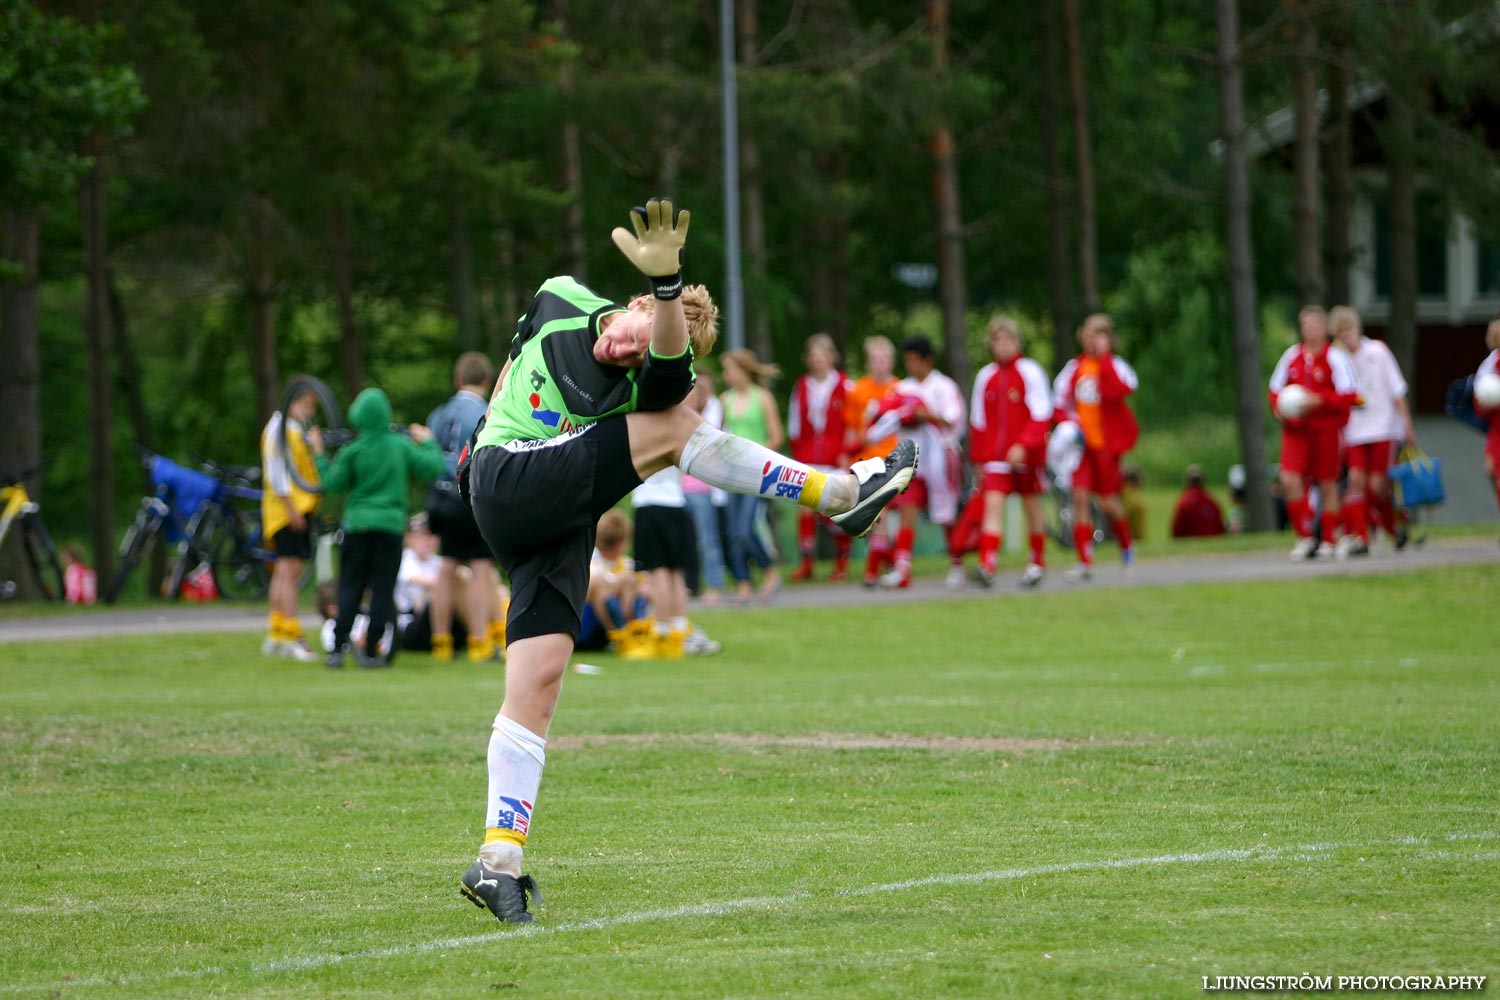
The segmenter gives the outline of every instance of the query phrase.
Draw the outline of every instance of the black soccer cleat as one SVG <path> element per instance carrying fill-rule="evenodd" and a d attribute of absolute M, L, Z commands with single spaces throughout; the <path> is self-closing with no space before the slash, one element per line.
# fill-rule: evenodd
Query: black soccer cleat
<path fill-rule="evenodd" d="M 543 900 L 533 878 L 527 874 L 517 877 L 490 869 L 477 859 L 461 877 L 461 892 L 478 907 L 487 909 L 502 923 L 531 923 L 535 918 L 528 911 L 528 895 L 539 905 Z"/>
<path fill-rule="evenodd" d="M 831 517 L 850 537 L 861 538 L 869 532 L 887 506 L 908 487 L 916 471 L 918 460 L 918 447 L 914 441 L 904 439 L 884 460 L 872 459 L 857 463 L 850 469 L 860 481 L 858 501 L 849 511 Z"/>

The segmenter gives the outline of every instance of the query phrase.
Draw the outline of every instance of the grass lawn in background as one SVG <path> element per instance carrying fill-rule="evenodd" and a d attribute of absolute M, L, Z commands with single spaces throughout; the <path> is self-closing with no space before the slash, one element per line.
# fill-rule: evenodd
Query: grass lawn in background
<path fill-rule="evenodd" d="M 530 928 L 503 928 L 460 897 L 456 883 L 481 836 L 485 743 L 502 691 L 501 669 L 404 656 L 390 672 L 330 671 L 257 657 L 254 634 L 20 644 L 0 648 L 0 993 L 45 996 L 802 997 L 1201 996 L 1204 975 L 1500 974 L 1495 887 L 1500 881 L 1500 680 L 1493 613 L 1500 566 L 1482 565 L 1396 575 L 1044 594 L 1026 602 L 958 601 L 865 609 L 773 609 L 702 616 L 726 650 L 714 659 L 627 663 L 591 654 L 602 675 L 568 675 L 528 852 L 546 901 Z"/>

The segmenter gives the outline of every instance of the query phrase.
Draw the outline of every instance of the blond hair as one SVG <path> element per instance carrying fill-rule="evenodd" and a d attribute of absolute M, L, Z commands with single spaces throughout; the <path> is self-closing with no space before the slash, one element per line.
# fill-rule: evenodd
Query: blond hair
<path fill-rule="evenodd" d="M 1361 325 L 1358 313 L 1352 307 L 1340 305 L 1333 308 L 1327 315 L 1327 323 L 1330 334 L 1336 335 L 1340 332 L 1347 329 L 1360 329 Z"/>
<path fill-rule="evenodd" d="M 721 366 L 733 365 L 746 374 L 754 384 L 765 387 L 773 377 L 780 376 L 780 368 L 774 364 L 761 363 L 752 350 L 740 348 L 725 353 L 721 359 Z"/>
<path fill-rule="evenodd" d="M 804 347 L 804 357 L 810 355 L 814 350 L 821 349 L 827 352 L 833 359 L 835 366 L 839 358 L 839 351 L 836 343 L 830 334 L 819 332 L 808 337 Z"/>
<path fill-rule="evenodd" d="M 614 548 L 623 545 L 631 536 L 632 526 L 629 518 L 619 509 L 612 509 L 605 512 L 599 520 L 596 533 L 596 547 L 602 550 Z"/>
<path fill-rule="evenodd" d="M 689 341 L 695 357 L 702 357 L 710 353 L 717 339 L 719 310 L 706 286 L 702 284 L 684 285 L 680 298 L 684 311 Z M 656 300 L 649 296 L 640 296 L 631 305 L 648 313 L 653 313 Z"/>
<path fill-rule="evenodd" d="M 987 337 L 992 339 L 999 335 L 1004 334 L 1008 335 L 1019 342 L 1021 338 L 1020 330 L 1016 321 L 1007 314 L 997 313 L 990 319 L 987 329 Z"/>

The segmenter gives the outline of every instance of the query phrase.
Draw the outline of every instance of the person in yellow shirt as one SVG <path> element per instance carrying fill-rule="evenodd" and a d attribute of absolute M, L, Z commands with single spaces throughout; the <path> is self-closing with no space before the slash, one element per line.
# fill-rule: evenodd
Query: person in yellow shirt
<path fill-rule="evenodd" d="M 309 392 L 295 398 L 284 412 L 273 413 L 261 436 L 263 491 L 261 512 L 263 536 L 275 555 L 269 591 L 269 628 L 261 647 L 263 655 L 282 656 L 307 663 L 319 657 L 307 644 L 297 613 L 297 598 L 304 561 L 311 557 L 311 538 L 308 519 L 317 509 L 320 497 L 301 488 L 289 469 L 293 463 L 302 482 L 313 484 L 318 482 L 317 466 L 304 438 L 304 427 L 317 408 L 316 396 Z M 286 421 L 285 450 L 282 445 L 282 421 Z"/>

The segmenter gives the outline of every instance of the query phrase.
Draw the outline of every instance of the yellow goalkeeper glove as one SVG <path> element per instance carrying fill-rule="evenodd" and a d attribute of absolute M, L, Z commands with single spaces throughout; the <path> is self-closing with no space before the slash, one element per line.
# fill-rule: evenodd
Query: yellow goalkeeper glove
<path fill-rule="evenodd" d="M 622 227 L 616 227 L 612 233 L 612 239 L 621 252 L 650 280 L 654 297 L 664 300 L 678 298 L 683 286 L 681 274 L 685 242 L 691 214 L 685 210 L 677 213 L 675 224 L 671 199 L 650 199 L 644 207 L 635 207 L 631 213 L 634 234 Z"/>

